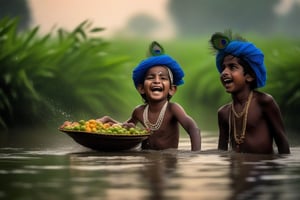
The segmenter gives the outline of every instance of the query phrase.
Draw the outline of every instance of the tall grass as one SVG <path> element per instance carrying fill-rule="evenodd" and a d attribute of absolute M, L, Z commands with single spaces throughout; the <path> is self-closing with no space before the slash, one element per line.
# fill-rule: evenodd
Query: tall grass
<path fill-rule="evenodd" d="M 272 94 L 277 101 L 282 111 L 286 124 L 288 128 L 290 127 L 296 130 L 300 130 L 299 118 L 300 106 L 300 81 L 299 77 L 300 73 L 300 56 L 300 40 L 295 39 L 281 38 L 274 38 L 268 41 L 263 41 L 262 44 L 264 51 L 267 52 L 266 59 L 266 64 L 268 68 L 268 77 L 267 84 L 264 90 Z"/>
<path fill-rule="evenodd" d="M 0 96 L 0 109 L 1 113 L 0 124 L 2 127 L 27 126 L 39 125 L 51 121 L 57 122 L 65 118 L 73 119 L 72 118 L 97 116 L 108 113 L 122 112 L 122 108 L 126 107 L 127 103 L 118 92 L 124 90 L 124 70 L 123 65 L 127 60 L 126 56 L 112 55 L 108 54 L 109 43 L 103 40 L 98 34 L 104 29 L 93 27 L 87 20 L 82 23 L 71 32 L 60 29 L 53 33 L 52 32 L 44 36 L 39 36 L 38 31 L 39 27 L 20 33 L 17 30 L 18 20 L 6 18 L 0 21 L 0 81 L 1 85 Z M 121 105 L 121 108 L 115 105 Z"/>
<path fill-rule="evenodd" d="M 219 74 L 216 68 L 215 61 L 215 56 L 209 44 L 210 35 L 205 38 L 168 40 L 160 41 L 165 48 L 166 52 L 177 60 L 185 72 L 185 84 L 178 87 L 178 91 L 172 99 L 172 101 L 176 101 L 182 104 L 190 115 L 195 118 L 201 128 L 205 130 L 211 130 L 215 131 L 217 127 L 217 109 L 222 105 L 231 101 L 230 94 L 226 93 L 219 79 Z M 285 123 L 288 129 L 292 129 L 299 130 L 300 126 L 297 121 L 299 117 L 300 107 L 300 84 L 298 76 L 300 73 L 300 57 L 300 40 L 281 37 L 266 38 L 249 35 L 248 39 L 264 52 L 265 58 L 265 64 L 267 68 L 267 83 L 265 87 L 258 89 L 271 95 L 275 98 L 281 109 Z M 125 39 L 115 39 L 114 41 L 120 45 L 116 54 L 129 54 L 133 63 L 137 63 L 144 59 L 147 46 L 152 40 L 138 39 Z M 130 47 L 135 43 L 134 48 Z M 132 51 L 126 51 L 130 48 Z"/>
<path fill-rule="evenodd" d="M 110 115 L 122 121 L 126 119 L 136 105 L 142 103 L 141 97 L 134 87 L 131 77 L 132 70 L 140 61 L 146 58 L 146 51 L 152 39 L 138 38 L 113 38 L 108 41 L 101 38 L 102 28 L 95 27 L 88 21 L 84 21 L 70 32 L 60 29 L 41 36 L 38 32 L 39 27 L 19 33 L 16 28 L 18 23 L 17 19 L 7 19 L 0 20 L 0 126 L 8 128 L 18 126 L 29 126 L 51 124 L 51 126 L 58 125 L 65 120 L 77 120 L 81 118 L 95 118 L 104 115 Z M 219 75 L 216 69 L 214 56 L 209 47 L 208 38 L 167 40 L 159 41 L 164 47 L 167 53 L 176 59 L 185 71 L 184 85 L 178 87 L 178 91 L 171 100 L 180 103 L 197 122 L 202 130 L 215 130 L 217 126 L 216 115 L 218 107 L 230 101 L 230 95 L 225 92 L 219 80 Z M 282 110 L 285 122 L 292 129 L 300 129 L 298 121 L 300 108 L 300 82 L 298 76 L 300 72 L 300 53 L 300 40 L 292 41 L 286 38 L 268 38 L 254 37 L 250 39 L 264 51 L 268 73 L 267 85 L 261 90 L 269 93 L 274 96 Z"/>

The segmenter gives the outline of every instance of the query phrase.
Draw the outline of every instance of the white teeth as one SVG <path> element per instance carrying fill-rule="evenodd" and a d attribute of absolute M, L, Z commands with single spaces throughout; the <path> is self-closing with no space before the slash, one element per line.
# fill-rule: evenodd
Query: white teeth
<path fill-rule="evenodd" d="M 229 83 L 233 80 L 229 79 L 224 79 L 223 82 L 225 83 Z"/>
<path fill-rule="evenodd" d="M 153 91 L 161 92 L 162 90 L 162 88 L 160 87 L 154 87 L 150 89 Z"/>

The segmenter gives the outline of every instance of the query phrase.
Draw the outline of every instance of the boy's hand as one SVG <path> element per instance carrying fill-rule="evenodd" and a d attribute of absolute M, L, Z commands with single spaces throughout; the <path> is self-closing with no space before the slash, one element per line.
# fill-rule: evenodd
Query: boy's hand
<path fill-rule="evenodd" d="M 119 123 L 119 122 L 115 120 L 108 116 L 104 116 L 95 120 L 104 124 L 105 123 L 113 124 L 118 123 Z"/>
<path fill-rule="evenodd" d="M 126 123 L 126 122 L 122 124 L 122 127 L 127 128 L 134 128 L 135 126 L 135 124 L 133 123 Z"/>

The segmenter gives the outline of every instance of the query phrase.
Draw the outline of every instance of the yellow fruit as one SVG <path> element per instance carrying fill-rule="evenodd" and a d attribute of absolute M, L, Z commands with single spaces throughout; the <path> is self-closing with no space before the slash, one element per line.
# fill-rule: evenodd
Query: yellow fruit
<path fill-rule="evenodd" d="M 104 123 L 103 126 L 104 129 L 108 129 L 110 126 L 110 124 L 108 123 Z"/>
<path fill-rule="evenodd" d="M 89 123 L 96 123 L 96 120 L 92 119 L 88 120 Z"/>
<path fill-rule="evenodd" d="M 89 126 L 91 128 L 95 128 L 96 126 L 96 124 L 90 123 Z"/>

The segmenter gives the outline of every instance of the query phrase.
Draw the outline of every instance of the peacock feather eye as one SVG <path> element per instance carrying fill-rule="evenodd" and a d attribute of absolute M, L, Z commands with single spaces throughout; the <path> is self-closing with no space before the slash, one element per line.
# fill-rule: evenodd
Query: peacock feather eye
<path fill-rule="evenodd" d="M 230 41 L 229 37 L 228 37 L 222 33 L 216 33 L 214 34 L 213 34 L 210 41 L 212 45 L 213 48 L 217 50 L 221 50 L 225 48 L 229 43 Z"/>
<path fill-rule="evenodd" d="M 150 44 L 149 49 L 148 56 L 157 56 L 162 55 L 164 54 L 164 50 L 163 48 L 158 42 L 154 41 Z"/>

